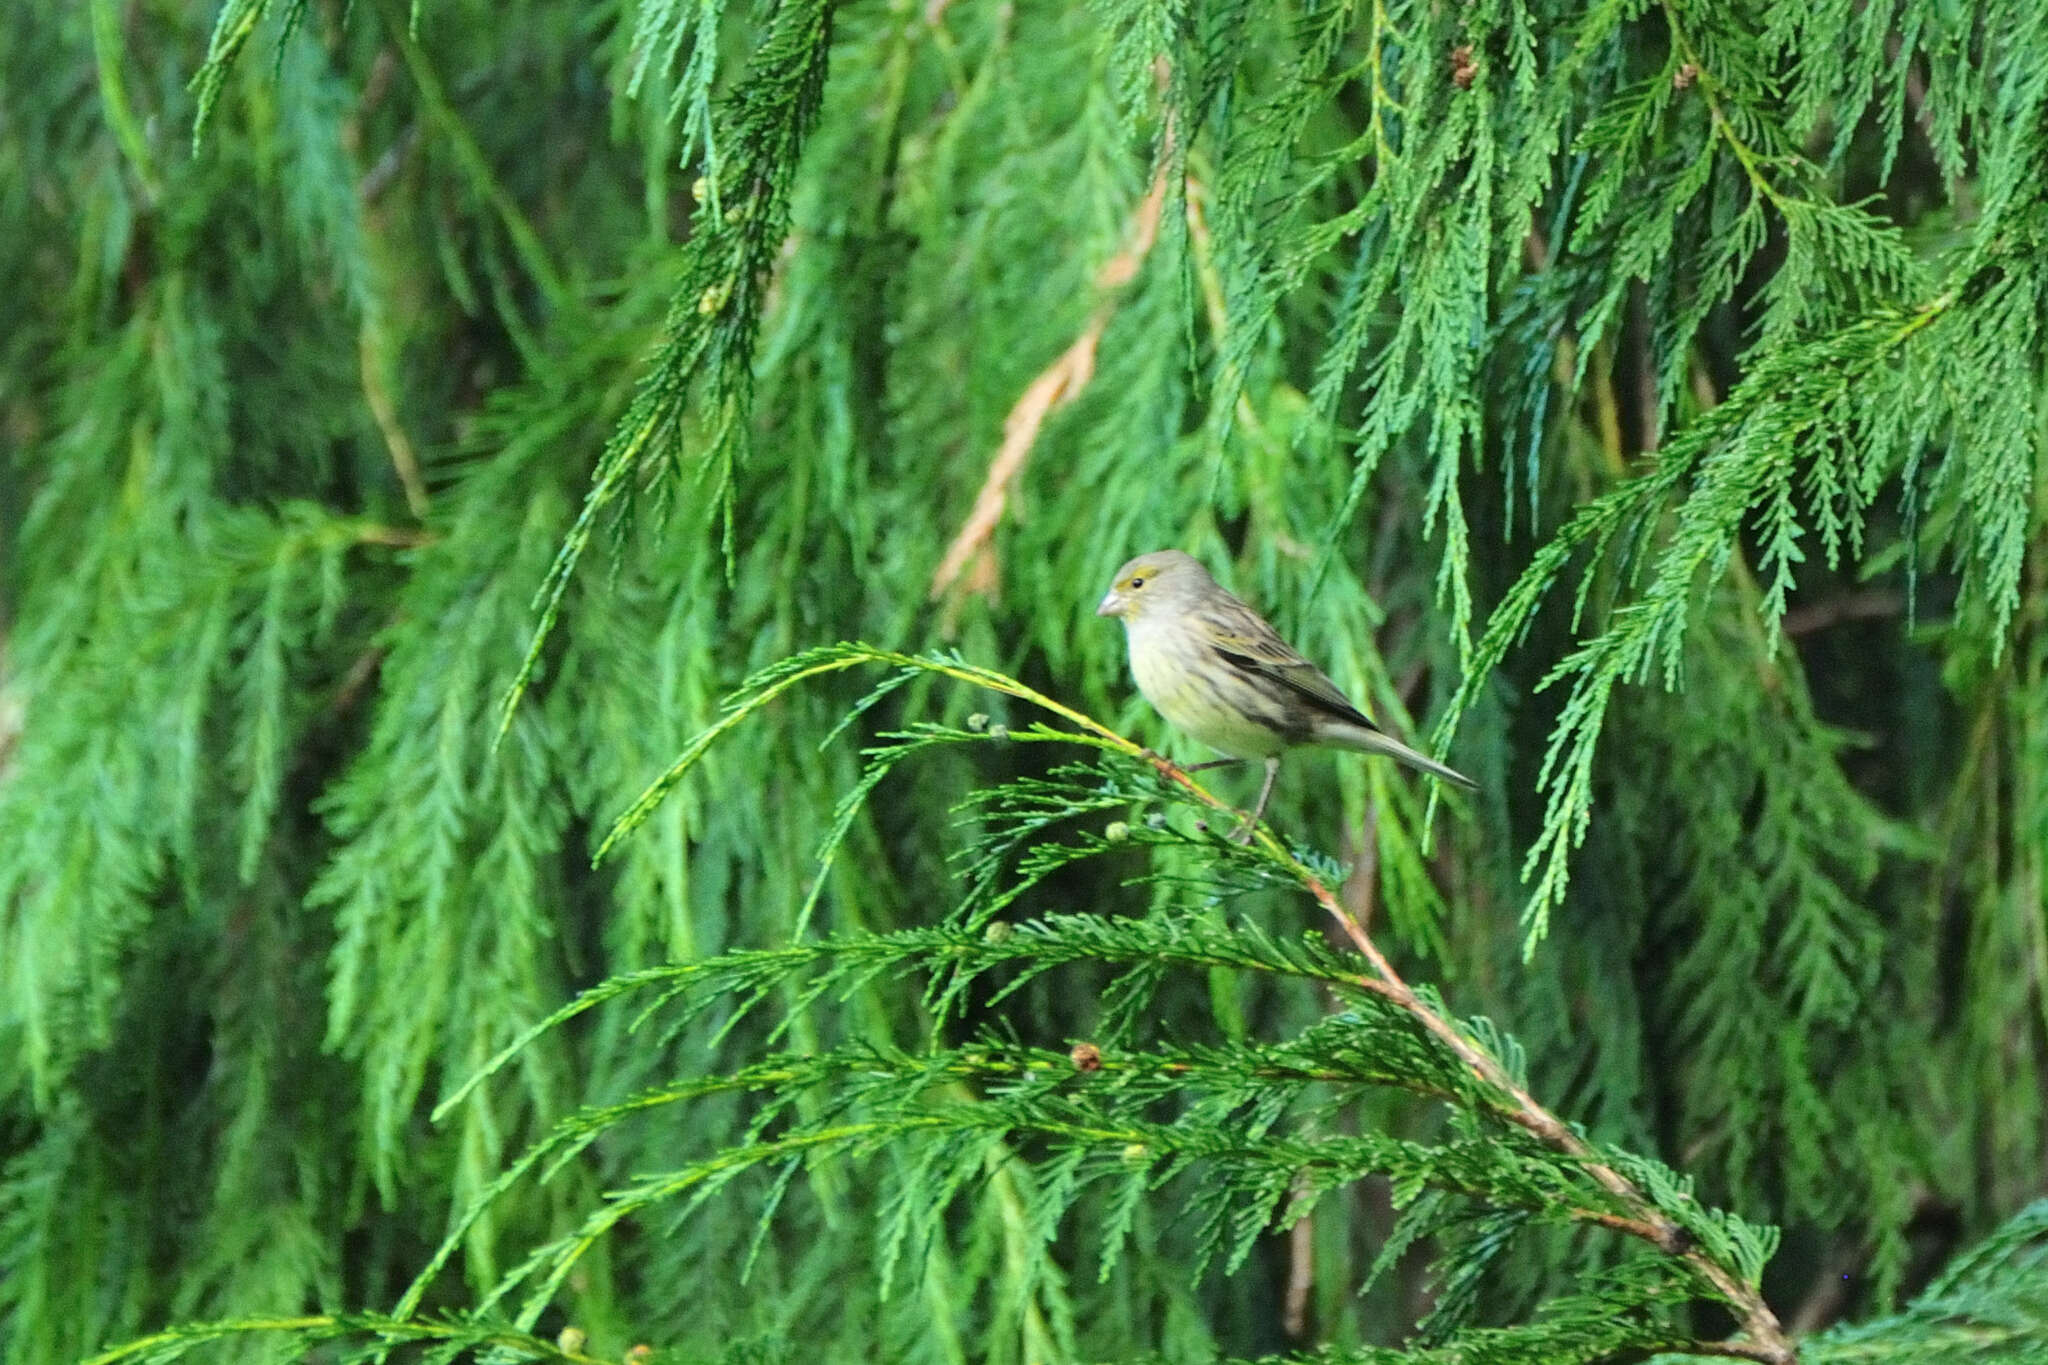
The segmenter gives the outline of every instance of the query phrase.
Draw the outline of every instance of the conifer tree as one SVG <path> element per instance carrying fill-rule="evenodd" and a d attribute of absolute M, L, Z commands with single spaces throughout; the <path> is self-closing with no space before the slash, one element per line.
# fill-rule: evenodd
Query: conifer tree
<path fill-rule="evenodd" d="M 17 8 L 0 27 L 0 438 L 9 452 L 0 651 L 0 1358 L 12 1360 L 1182 1361 L 2048 1361 L 2048 529 L 2048 9 L 2031 0 L 1754 1 L 770 0 L 83 0 Z M 1293 759 L 1253 841 L 1224 838 L 1253 788 L 1167 732 L 1134 695 L 1118 630 L 1088 614 L 1116 563 L 1167 544 L 1194 551 L 1382 721 L 1480 779 L 1470 798 L 1354 756 Z"/>

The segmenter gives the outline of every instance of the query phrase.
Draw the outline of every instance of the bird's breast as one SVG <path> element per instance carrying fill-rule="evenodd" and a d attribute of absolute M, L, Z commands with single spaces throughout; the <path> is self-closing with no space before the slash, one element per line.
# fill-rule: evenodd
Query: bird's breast
<path fill-rule="evenodd" d="M 1261 758 L 1283 751 L 1290 743 L 1286 716 L 1258 687 L 1191 633 L 1141 622 L 1131 625 L 1128 644 L 1133 674 L 1141 693 L 1170 725 L 1199 742 L 1232 757 Z"/>

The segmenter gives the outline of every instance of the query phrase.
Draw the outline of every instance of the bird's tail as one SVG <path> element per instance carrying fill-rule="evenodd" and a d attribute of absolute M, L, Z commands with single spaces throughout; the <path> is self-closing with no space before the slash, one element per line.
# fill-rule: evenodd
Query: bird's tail
<path fill-rule="evenodd" d="M 1356 725 L 1326 726 L 1319 738 L 1359 752 L 1382 754 L 1428 774 L 1468 789 L 1476 790 L 1478 785 L 1474 780 L 1402 743 L 1380 730 Z"/>

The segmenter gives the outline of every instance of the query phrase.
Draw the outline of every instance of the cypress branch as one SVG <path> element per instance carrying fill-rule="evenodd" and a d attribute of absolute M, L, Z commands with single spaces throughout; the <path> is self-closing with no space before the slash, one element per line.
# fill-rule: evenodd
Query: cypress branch
<path fill-rule="evenodd" d="M 685 1359 L 1603 1361 L 1670 1353 L 1771 1358 L 1773 1306 L 1801 1359 L 1911 1362 L 2040 1354 L 2038 1210 L 2048 1139 L 2048 646 L 2041 482 L 2048 304 L 2048 13 L 2030 0 L 1843 4 L 1158 0 L 957 5 L 231 0 L 209 6 L 28 5 L 0 30 L 0 440 L 14 456 L 0 514 L 0 1358 L 260 1359 L 354 1352 L 635 1361 L 642 1344 Z M 1118 637 L 1085 614 L 1111 566 L 1158 544 L 1197 553 L 1395 733 L 1433 732 L 1482 789 L 1452 806 L 1381 763 L 1291 759 L 1258 844 L 1217 840 L 1238 776 L 1200 777 L 1133 694 Z"/>

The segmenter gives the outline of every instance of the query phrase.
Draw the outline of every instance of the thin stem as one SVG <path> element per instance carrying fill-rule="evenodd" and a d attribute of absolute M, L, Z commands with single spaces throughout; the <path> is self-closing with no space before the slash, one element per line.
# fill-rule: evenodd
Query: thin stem
<path fill-rule="evenodd" d="M 402 13 L 396 0 L 377 0 L 377 7 L 394 44 L 398 47 L 431 121 L 439 128 L 456 160 L 479 193 L 499 216 L 517 256 L 551 307 L 560 309 L 568 303 L 569 292 L 536 231 L 494 172 L 475 137 L 451 103 L 441 79 L 414 36 L 408 16 Z"/>
<path fill-rule="evenodd" d="M 417 518 L 424 520 L 430 511 L 430 499 L 417 453 L 400 417 L 387 381 L 382 326 L 366 314 L 359 330 L 359 365 L 361 388 L 374 421 L 383 438 L 410 511 Z"/>
<path fill-rule="evenodd" d="M 92 36 L 100 94 L 107 121 L 144 194 L 145 204 L 153 205 L 161 195 L 161 185 L 142 120 L 138 118 L 130 100 L 120 58 L 127 45 L 113 0 L 94 0 L 90 10 Z"/>

